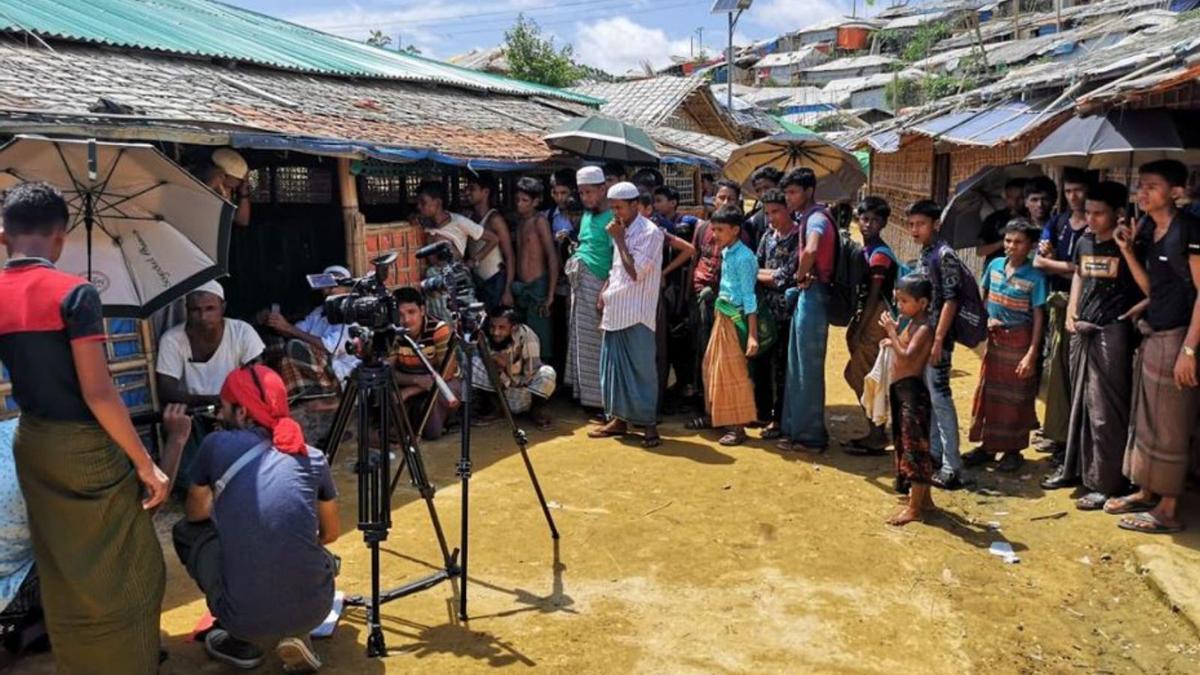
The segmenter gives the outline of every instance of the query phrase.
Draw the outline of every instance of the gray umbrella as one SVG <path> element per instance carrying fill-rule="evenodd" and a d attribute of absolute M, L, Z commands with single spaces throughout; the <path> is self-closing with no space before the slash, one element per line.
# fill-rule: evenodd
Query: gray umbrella
<path fill-rule="evenodd" d="M 1164 159 L 1175 159 L 1189 164 L 1200 160 L 1200 142 L 1193 122 L 1189 123 L 1170 110 L 1115 110 L 1102 115 L 1070 119 L 1048 136 L 1024 159 L 1028 162 L 1049 166 L 1067 166 L 1090 170 L 1105 169 L 1127 169 L 1146 162 Z"/>
<path fill-rule="evenodd" d="M 1031 178 L 1043 174 L 1037 167 L 1017 164 L 998 167 L 986 166 L 956 186 L 954 194 L 943 212 L 940 233 L 955 249 L 971 247 L 976 245 L 983 221 L 994 212 L 1004 209 L 1004 189 L 1007 182 L 1015 178 Z"/>

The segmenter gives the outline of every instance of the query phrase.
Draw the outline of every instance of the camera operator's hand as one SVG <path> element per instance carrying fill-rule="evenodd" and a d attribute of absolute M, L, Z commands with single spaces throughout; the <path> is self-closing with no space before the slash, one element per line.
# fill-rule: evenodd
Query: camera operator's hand
<path fill-rule="evenodd" d="M 187 413 L 185 404 L 168 404 L 163 411 L 163 426 L 167 435 L 168 443 L 173 443 L 185 444 L 189 437 L 192 429 L 192 418 Z"/>

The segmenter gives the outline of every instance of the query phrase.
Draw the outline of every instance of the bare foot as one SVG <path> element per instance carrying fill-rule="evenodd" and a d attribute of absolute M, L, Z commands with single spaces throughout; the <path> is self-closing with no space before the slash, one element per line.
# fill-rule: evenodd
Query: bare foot
<path fill-rule="evenodd" d="M 886 521 L 888 525 L 900 527 L 912 522 L 923 520 L 923 512 L 918 508 L 908 506 L 895 514 Z"/>

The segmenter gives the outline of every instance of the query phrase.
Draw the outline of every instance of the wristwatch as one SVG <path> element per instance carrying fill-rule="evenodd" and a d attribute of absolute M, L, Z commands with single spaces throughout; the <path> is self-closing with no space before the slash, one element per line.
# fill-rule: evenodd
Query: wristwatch
<path fill-rule="evenodd" d="M 1181 352 L 1186 356 L 1194 359 L 1196 356 L 1196 349 L 1187 345 L 1183 345 L 1181 348 Z"/>

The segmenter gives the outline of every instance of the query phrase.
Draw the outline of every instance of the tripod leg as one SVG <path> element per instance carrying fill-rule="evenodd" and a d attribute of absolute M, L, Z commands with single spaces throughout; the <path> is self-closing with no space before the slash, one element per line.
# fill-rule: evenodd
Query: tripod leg
<path fill-rule="evenodd" d="M 454 567 L 454 561 L 435 507 L 433 501 L 435 491 L 427 476 L 417 437 L 407 416 L 407 409 L 398 389 L 393 383 L 393 403 L 390 407 L 390 413 L 400 431 L 401 441 L 401 458 L 397 469 L 390 481 L 389 490 L 394 492 L 402 472 L 407 468 L 410 475 L 411 484 L 416 487 L 426 504 L 443 559 L 444 564 L 448 572 Z"/>
<path fill-rule="evenodd" d="M 346 387 L 339 402 L 324 450 L 327 457 L 327 461 L 331 466 L 335 459 L 348 424 L 357 401 L 359 388 L 355 378 L 347 378 Z"/>
<path fill-rule="evenodd" d="M 462 409 L 462 430 L 460 434 L 460 456 L 457 467 L 457 473 L 461 480 L 461 537 L 460 541 L 461 553 L 461 589 L 459 611 L 459 620 L 467 621 L 468 589 L 469 504 L 469 483 L 471 475 L 470 442 L 471 427 L 473 352 L 472 343 L 466 340 L 459 340 L 457 346 L 461 356 L 460 367 L 463 376 Z"/>
<path fill-rule="evenodd" d="M 517 425 L 500 382 L 490 350 L 487 344 L 481 340 L 478 345 L 480 359 L 483 363 L 491 386 L 497 394 L 497 398 L 504 416 L 512 431 L 513 437 L 521 455 L 553 539 L 557 540 L 560 536 L 537 477 L 527 450 L 528 439 L 526 433 Z"/>

